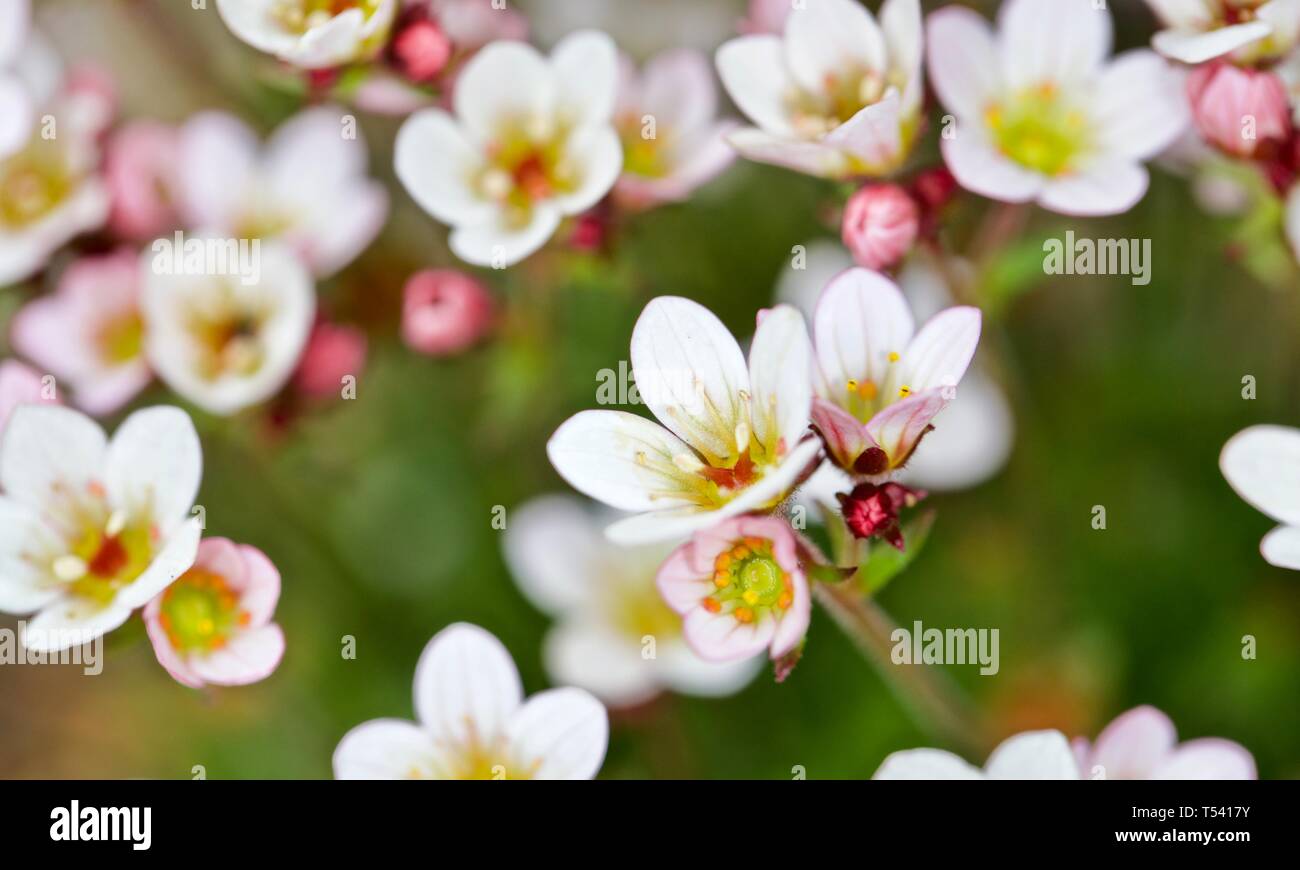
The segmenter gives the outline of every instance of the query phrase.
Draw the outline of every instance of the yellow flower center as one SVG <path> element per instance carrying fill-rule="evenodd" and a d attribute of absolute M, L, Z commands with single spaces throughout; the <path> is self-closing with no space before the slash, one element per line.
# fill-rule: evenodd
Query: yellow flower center
<path fill-rule="evenodd" d="M 728 613 L 741 623 L 751 623 L 761 620 L 765 614 L 772 612 L 778 614 L 791 606 L 793 599 L 793 584 L 790 576 L 780 566 L 773 555 L 771 541 L 762 538 L 748 537 L 738 541 L 715 558 L 713 579 L 715 590 L 703 599 L 702 605 L 711 613 Z"/>
<path fill-rule="evenodd" d="M 182 652 L 202 651 L 207 652 L 224 647 L 234 629 L 249 624 L 250 615 L 239 608 L 238 599 L 224 577 L 201 568 L 192 568 L 164 591 L 160 614 L 160 622 L 174 648 Z"/>
<path fill-rule="evenodd" d="M 65 201 L 75 186 L 75 179 L 63 156 L 54 145 L 44 140 L 37 139 L 24 150 L 0 163 L 0 227 L 13 231 L 23 230 L 39 222 Z"/>
<path fill-rule="evenodd" d="M 300 34 L 326 23 L 332 18 L 352 9 L 360 9 L 367 20 L 378 10 L 382 0 L 277 0 L 271 5 L 270 16 L 287 30 Z"/>
<path fill-rule="evenodd" d="M 477 173 L 472 185 L 486 198 L 497 202 L 505 208 L 507 225 L 520 228 L 530 223 L 534 205 L 540 201 L 576 190 L 581 180 L 580 168 L 564 155 L 568 134 L 568 126 L 540 117 L 523 120 L 515 120 L 503 124 L 498 135 L 487 147 L 488 161 Z"/>
<path fill-rule="evenodd" d="M 1088 149 L 1088 127 L 1085 115 L 1063 98 L 1058 88 L 1051 82 L 1021 91 L 1005 102 L 991 104 L 985 111 L 985 121 L 999 151 L 1017 164 L 1049 176 L 1057 176 L 1075 169 L 1076 159 Z"/>

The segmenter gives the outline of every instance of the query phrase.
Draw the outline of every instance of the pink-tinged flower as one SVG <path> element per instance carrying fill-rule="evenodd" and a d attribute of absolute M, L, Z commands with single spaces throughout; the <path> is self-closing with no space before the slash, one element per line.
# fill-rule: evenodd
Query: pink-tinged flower
<path fill-rule="evenodd" d="M 294 384 L 300 391 L 313 398 L 339 397 L 345 376 L 359 377 L 365 366 L 367 350 L 367 340 L 364 332 L 356 327 L 336 324 L 320 317 L 313 328 L 294 375 Z"/>
<path fill-rule="evenodd" d="M 855 537 L 865 539 L 880 537 L 901 551 L 906 546 L 899 525 L 899 512 L 903 509 L 913 507 L 928 495 L 924 491 L 911 489 L 893 482 L 887 482 L 880 485 L 865 483 L 857 485 L 850 493 L 837 496 L 846 525 Z"/>
<path fill-rule="evenodd" d="M 768 34 L 744 36 L 725 43 L 717 52 L 716 63 L 725 88 L 744 114 L 757 126 L 732 133 L 728 139 L 741 154 L 753 160 L 784 166 L 804 173 L 835 178 L 884 175 L 898 168 L 910 152 L 921 123 L 920 113 L 923 96 L 922 56 L 923 38 L 919 0 L 885 0 L 879 22 L 855 0 L 806 0 L 806 4 L 793 9 L 785 21 L 783 36 Z"/>
<path fill-rule="evenodd" d="M 685 48 L 662 53 L 647 63 L 639 76 L 630 59 L 621 57 L 621 79 L 614 119 L 623 145 L 624 167 L 614 192 L 621 202 L 636 207 L 686 200 L 694 190 L 718 175 L 733 161 L 735 154 L 724 138 L 735 126 L 734 122 L 717 120 L 717 96 L 712 71 L 705 55 Z"/>
<path fill-rule="evenodd" d="M 519 588 L 536 606 L 557 619 L 543 643 L 543 660 L 553 681 L 586 689 L 610 706 L 627 707 L 646 702 L 666 689 L 689 695 L 717 697 L 733 694 L 751 681 L 763 662 L 758 658 L 723 663 L 704 661 L 691 650 L 683 636 L 681 620 L 661 599 L 654 578 L 673 548 L 667 544 L 620 548 L 601 534 L 606 519 L 574 497 L 553 495 L 533 499 L 512 510 L 502 546 Z"/>
<path fill-rule="evenodd" d="M 1262 141 L 1285 141 L 1291 130 L 1291 114 L 1286 87 L 1274 72 L 1238 67 L 1232 64 L 1215 62 L 1203 65 L 1192 71 L 1188 78 L 1188 93 L 1195 127 L 1207 141 L 1232 155 L 1245 158 L 1252 158 Z"/>
<path fill-rule="evenodd" d="M 217 9 L 223 21 L 240 40 L 287 63 L 306 69 L 322 69 L 371 58 L 381 50 L 401 4 L 401 0 L 217 0 Z"/>
<path fill-rule="evenodd" d="M 608 35 L 595 31 L 580 31 L 563 39 L 547 58 L 527 44 L 507 41 L 493 43 L 475 55 L 457 78 L 454 93 L 455 116 L 441 109 L 428 109 L 411 116 L 400 129 L 395 146 L 395 171 L 412 198 L 434 218 L 453 227 L 448 243 L 459 258 L 474 265 L 504 267 L 526 258 L 545 244 L 566 217 L 577 215 L 594 205 L 610 190 L 622 169 L 622 150 L 612 122 L 617 83 L 617 49 Z"/>
<path fill-rule="evenodd" d="M 811 399 L 811 355 L 803 317 L 790 306 L 776 306 L 762 317 L 751 344 L 748 365 L 736 341 L 714 314 L 699 304 L 681 297 L 660 297 L 648 303 L 633 331 L 630 360 L 640 397 L 660 423 L 624 411 L 588 410 L 573 416 L 558 429 L 547 444 L 548 457 L 561 476 L 574 488 L 617 509 L 638 513 L 611 526 L 606 533 L 620 544 L 678 539 L 726 518 L 776 507 L 819 460 L 820 442 L 806 437 Z"/>
<path fill-rule="evenodd" d="M 159 663 L 181 684 L 197 689 L 205 685 L 244 685 L 263 680 L 275 670 L 284 654 L 285 640 L 280 626 L 271 621 L 280 595 L 281 578 L 277 569 L 261 551 L 249 545 L 238 545 L 225 538 L 206 538 L 200 543 L 194 565 L 146 605 L 142 616 Z"/>
<path fill-rule="evenodd" d="M 1052 211 L 1075 215 L 1101 215 L 1125 212 L 1144 196 L 1150 179 L 1142 163 L 1172 144 L 1187 124 L 1187 108 L 1180 75 L 1155 53 L 1145 50 L 1130 51 L 1108 62 L 1113 28 L 1109 13 L 1086 0 L 1007 0 L 1001 7 L 996 35 L 982 17 L 968 9 L 950 5 L 930 15 L 927 31 L 929 72 L 936 92 L 957 123 L 940 142 L 947 165 L 962 186 L 981 195 L 1008 202 L 1034 201 Z"/>
<path fill-rule="evenodd" d="M 796 0 L 749 0 L 746 17 L 739 22 L 738 29 L 741 33 L 752 35 L 769 34 L 780 35 L 784 30 L 786 21 L 796 5 Z"/>
<path fill-rule="evenodd" d="M 136 395 L 152 378 L 144 352 L 143 320 L 140 310 L 140 258 L 132 251 L 123 249 L 111 254 L 85 257 L 73 263 L 64 272 L 54 293 L 35 299 L 17 313 L 12 323 L 12 341 L 15 349 L 71 386 L 74 403 L 96 416 L 114 412 Z"/>
<path fill-rule="evenodd" d="M 492 326 L 494 309 L 490 293 L 480 282 L 457 270 L 440 269 L 418 272 L 408 280 L 404 288 L 401 330 L 404 342 L 413 350 L 433 356 L 452 355 L 466 350 L 482 338 Z"/>
<path fill-rule="evenodd" d="M 145 252 L 140 268 L 145 271 L 141 302 L 145 326 L 145 350 L 150 364 L 161 380 L 186 399 L 214 414 L 228 415 L 268 399 L 293 375 L 314 323 L 316 299 L 313 282 L 298 258 L 284 246 L 270 241 L 260 245 L 251 260 L 256 264 L 249 274 L 174 271 L 169 254 Z"/>
<path fill-rule="evenodd" d="M 12 414 L 19 406 L 27 404 L 55 404 L 59 402 L 56 384 L 53 380 L 47 383 L 42 375 L 16 360 L 0 360 L 0 438 L 2 438 L 6 423 Z"/>
<path fill-rule="evenodd" d="M 1082 780 L 1075 757 L 1067 740 L 1059 731 L 1046 730 L 1019 734 L 1007 739 L 994 750 L 983 769 L 977 768 L 950 752 L 933 749 L 919 749 L 896 752 L 888 756 L 872 777 L 878 780 Z"/>
<path fill-rule="evenodd" d="M 367 150 L 351 118 L 335 107 L 314 107 L 301 112 L 281 125 L 262 149 L 253 131 L 232 115 L 207 111 L 193 117 L 181 128 L 178 171 L 182 215 L 202 234 L 220 238 L 280 240 L 295 250 L 316 278 L 329 277 L 344 267 L 372 242 L 387 218 L 388 200 L 384 186 L 366 175 Z"/>
<path fill-rule="evenodd" d="M 843 215 L 841 233 L 843 241 L 858 265 L 875 270 L 887 269 L 897 264 L 910 250 L 918 235 L 920 212 L 914 199 L 899 186 L 890 184 L 876 184 L 862 187 L 848 201 Z"/>
<path fill-rule="evenodd" d="M 179 158 L 179 141 L 177 131 L 168 125 L 152 121 L 138 121 L 126 125 L 112 135 L 107 145 L 105 161 L 105 176 L 112 202 L 110 227 L 117 235 L 134 240 L 153 239 L 177 227 L 181 221 L 177 208 L 179 192 L 176 168 Z"/>
<path fill-rule="evenodd" d="M 109 441 L 94 420 L 68 408 L 50 405 L 22 405 L 11 415 L 0 446 L 0 611 L 35 615 L 26 622 L 23 644 L 30 649 L 58 650 L 85 643 L 121 625 L 134 609 L 145 605 L 193 564 L 200 538 L 200 520 L 190 514 L 201 476 L 202 456 L 198 437 L 188 416 L 177 408 L 154 407 L 129 415 Z"/>
<path fill-rule="evenodd" d="M 978 345 L 982 320 L 979 309 L 963 306 L 944 309 L 916 332 L 909 307 L 899 288 L 885 276 L 858 267 L 842 273 L 827 286 L 816 308 L 813 327 L 819 374 L 811 417 L 826 443 L 831 457 L 840 467 L 872 482 L 881 482 L 907 462 L 936 415 L 950 403 Z"/>
<path fill-rule="evenodd" d="M 1236 742 L 1218 738 L 1201 738 L 1178 744 L 1175 725 L 1165 714 L 1151 706 L 1141 706 L 1126 712 L 1107 725 L 1092 745 L 1084 737 L 1074 740 L 1074 750 L 1082 773 L 1086 778 L 1113 780 L 1252 780 L 1257 778 L 1255 762 L 1251 754 Z"/>
<path fill-rule="evenodd" d="M 1246 429 L 1231 438 L 1224 447 L 1220 459 L 1220 469 L 1230 485 L 1245 501 L 1281 524 L 1266 535 L 1261 543 L 1261 552 L 1266 562 L 1279 567 L 1300 570 L 1300 430 L 1274 425 L 1260 425 Z"/>
<path fill-rule="evenodd" d="M 741 660 L 767 650 L 774 661 L 795 649 L 806 633 L 812 612 L 809 585 L 798 559 L 795 535 L 783 519 L 764 516 L 739 516 L 698 532 L 669 556 L 655 579 L 665 602 L 684 619 L 683 632 L 692 649 L 704 660 L 721 662 Z"/>
<path fill-rule="evenodd" d="M 418 723 L 389 718 L 369 721 L 352 729 L 343 737 L 334 753 L 333 764 L 336 779 L 592 779 L 600 769 L 608 743 L 608 719 L 603 705 L 580 688 L 550 689 L 524 700 L 520 678 L 509 653 L 498 639 L 480 627 L 458 622 L 442 630 L 428 643 L 416 667 L 414 693 Z"/>
<path fill-rule="evenodd" d="M 1237 61 L 1249 63 L 1272 60 L 1285 56 L 1300 42 L 1300 3 L 1295 0 L 1146 0 L 1165 28 L 1153 36 L 1152 46 L 1167 58 L 1196 65 L 1229 54 Z"/>

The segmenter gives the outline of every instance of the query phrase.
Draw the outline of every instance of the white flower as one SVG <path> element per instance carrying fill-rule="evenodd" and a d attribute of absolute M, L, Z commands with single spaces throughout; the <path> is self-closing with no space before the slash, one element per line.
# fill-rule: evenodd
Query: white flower
<path fill-rule="evenodd" d="M 606 533 L 619 543 L 640 543 L 678 539 L 725 518 L 777 506 L 818 458 L 821 443 L 806 437 L 812 396 L 811 353 L 803 317 L 790 306 L 777 306 L 762 317 L 751 346 L 748 365 L 736 341 L 714 314 L 699 304 L 681 297 L 660 297 L 647 304 L 632 333 L 631 362 L 640 397 L 662 425 L 625 411 L 585 410 L 565 421 L 548 442 L 548 457 L 562 477 L 578 491 L 621 510 L 640 512 L 611 526 Z"/>
<path fill-rule="evenodd" d="M 608 742 L 608 724 L 605 710 L 598 701 L 582 689 L 562 688 L 541 692 L 524 701 L 520 678 L 508 651 L 493 635 L 475 625 L 456 623 L 442 630 L 429 642 L 421 656 L 415 672 L 414 695 L 418 723 L 395 719 L 377 719 L 356 726 L 342 738 L 333 756 L 334 772 L 337 779 L 591 779 L 600 769 Z"/>
<path fill-rule="evenodd" d="M 1076 758 L 1064 735 L 1054 730 L 1021 733 L 1006 740 L 995 749 L 982 770 L 949 752 L 935 749 L 919 749 L 896 752 L 887 757 L 872 778 L 881 780 L 1081 780 Z"/>
<path fill-rule="evenodd" d="M 28 0 L 0 0 L 0 157 L 9 154 L 21 147 L 30 136 L 35 113 L 32 98 L 17 68 L 29 32 L 31 11 Z"/>
<path fill-rule="evenodd" d="M 1274 425 L 1260 425 L 1246 429 L 1231 438 L 1224 447 L 1220 459 L 1220 468 L 1230 485 L 1245 501 L 1281 524 L 1265 536 L 1261 543 L 1261 553 L 1266 561 L 1278 567 L 1300 570 L 1300 430 Z"/>
<path fill-rule="evenodd" d="M 299 260 L 282 245 L 261 243 L 256 275 L 175 273 L 163 262 L 155 262 L 153 252 L 144 253 L 141 267 L 145 272 L 141 306 L 145 324 L 146 352 L 151 366 L 161 379 L 184 398 L 215 414 L 230 414 L 271 397 L 287 380 L 294 370 L 309 335 L 315 312 L 315 293 L 312 281 Z"/>
<path fill-rule="evenodd" d="M 402 0 L 217 0 L 217 11 L 231 31 L 243 42 L 295 66 L 310 69 L 333 67 L 372 57 L 381 50 L 400 7 Z"/>
<path fill-rule="evenodd" d="M 1001 8 L 996 35 L 981 16 L 964 7 L 948 6 L 930 15 L 927 30 L 927 55 L 931 80 L 944 106 L 957 118 L 953 134 L 940 142 L 947 165 L 963 186 L 983 196 L 1010 202 L 1035 201 L 1046 209 L 1073 215 L 1102 215 L 1127 211 L 1144 196 L 1150 179 L 1142 163 L 1170 145 L 1186 126 L 1189 111 L 1180 76 L 1153 52 L 1135 49 L 1108 62 L 1113 31 L 1109 13 L 1084 0 L 1007 0 Z"/>
<path fill-rule="evenodd" d="M 187 415 L 177 408 L 157 407 L 135 412 L 123 422 L 110 442 L 96 422 L 74 410 L 52 405 L 22 405 L 13 413 L 0 444 L 0 612 L 37 614 L 27 621 L 23 643 L 31 649 L 56 650 L 84 643 L 117 627 L 190 567 L 197 552 L 201 523 L 189 514 L 201 479 L 202 457 L 198 437 Z"/>
<path fill-rule="evenodd" d="M 1191 64 L 1199 64 L 1230 53 L 1235 61 L 1248 62 L 1276 59 L 1287 55 L 1300 39 L 1300 0 L 1147 0 L 1148 4 L 1166 26 L 1152 38 L 1152 46 L 1166 57 Z"/>
<path fill-rule="evenodd" d="M 449 242 L 454 254 L 469 263 L 502 267 L 520 261 L 541 247 L 553 234 L 563 218 L 589 209 L 611 189 L 622 168 L 622 150 L 612 122 L 618 73 L 616 47 L 606 34 L 583 30 L 562 40 L 547 59 L 526 43 L 502 41 L 491 43 L 473 57 L 457 77 L 453 98 L 455 116 L 440 109 L 428 109 L 411 116 L 400 129 L 395 146 L 395 166 L 398 177 L 416 202 L 436 219 L 453 227 Z"/>
<path fill-rule="evenodd" d="M 587 689 L 612 706 L 627 707 L 646 701 L 665 689 L 692 695 L 719 696 L 733 694 L 750 681 L 762 665 L 762 656 L 727 665 L 706 662 L 690 650 L 683 637 L 681 619 L 662 602 L 655 583 L 656 573 L 674 548 L 662 545 L 623 548 L 612 544 L 600 534 L 601 518 L 573 497 L 555 495 L 536 498 L 512 510 L 504 541 L 506 559 L 521 590 L 538 608 L 558 618 L 545 640 L 544 662 L 553 681 Z"/>
<path fill-rule="evenodd" d="M 885 0 L 878 22 L 855 0 L 808 0 L 788 15 L 783 35 L 757 34 L 730 40 L 717 51 L 716 64 L 727 92 L 756 127 L 734 132 L 729 140 L 744 156 L 819 176 L 838 177 L 887 174 L 898 168 L 908 155 L 919 128 L 923 91 L 922 60 L 922 24 L 919 0 Z"/>
<path fill-rule="evenodd" d="M 181 129 L 178 164 L 181 209 L 190 226 L 209 236 L 243 239 L 278 239 L 293 247 L 316 277 L 329 277 L 353 260 L 377 235 L 387 217 L 388 199 L 383 185 L 366 176 L 367 151 L 364 142 L 355 133 L 355 120 L 334 107 L 315 107 L 295 115 L 277 129 L 263 149 L 252 130 L 236 117 L 221 112 L 204 112 L 190 119 Z"/>

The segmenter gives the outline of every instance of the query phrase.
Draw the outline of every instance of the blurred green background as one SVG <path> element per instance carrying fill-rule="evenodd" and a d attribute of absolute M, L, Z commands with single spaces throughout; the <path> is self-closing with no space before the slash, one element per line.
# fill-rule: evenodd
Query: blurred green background
<path fill-rule="evenodd" d="M 412 716 L 411 681 L 417 656 L 431 635 L 452 621 L 474 621 L 498 635 L 515 656 L 529 693 L 547 686 L 538 653 L 548 622 L 520 596 L 504 565 L 491 511 L 565 488 L 544 457 L 545 439 L 568 414 L 595 405 L 596 373 L 625 359 L 632 323 L 647 298 L 667 293 L 689 296 L 714 309 L 742 337 L 798 244 L 835 233 L 823 220 L 838 191 L 827 183 L 741 162 L 687 205 L 667 207 L 625 222 L 611 259 L 557 251 L 503 272 L 483 273 L 506 313 L 491 343 L 453 360 L 435 361 L 412 354 L 395 337 L 402 282 L 416 268 L 451 264 L 443 229 L 419 212 L 392 178 L 391 147 L 397 121 L 366 118 L 373 172 L 390 183 L 394 212 L 378 243 L 320 292 L 334 316 L 366 326 L 372 352 L 355 401 L 302 410 L 271 426 L 264 411 L 222 421 L 191 410 L 203 434 L 208 532 L 257 545 L 279 566 L 285 582 L 277 618 L 289 639 L 285 661 L 271 678 L 250 687 L 197 692 L 180 687 L 157 665 L 138 618 L 110 636 L 103 675 L 89 679 L 75 667 L 0 667 L 0 777 L 190 777 L 196 764 L 211 778 L 329 777 L 333 748 L 348 728 L 370 718 Z M 939 518 L 922 556 L 880 598 L 898 623 L 1000 628 L 1001 672 L 981 678 L 975 665 L 945 668 L 1003 734 L 1041 726 L 1089 736 L 1129 706 L 1152 703 L 1172 716 L 1182 737 L 1224 736 L 1248 747 L 1266 778 L 1300 776 L 1300 578 L 1262 562 L 1257 543 L 1272 523 L 1235 497 L 1217 470 L 1218 451 L 1229 436 L 1251 423 L 1300 423 L 1300 293 L 1258 285 L 1226 254 L 1235 224 L 1200 213 L 1184 181 L 1155 169 L 1150 195 L 1127 216 L 1085 222 L 1035 212 L 1025 238 L 1059 233 L 1153 240 L 1153 281 L 1137 288 L 1126 278 L 1022 276 L 984 283 L 989 305 L 982 354 L 1013 403 L 1018 433 L 1010 463 L 996 479 L 970 492 L 934 496 Z M 820 610 L 803 661 L 783 686 L 765 672 L 739 695 L 715 701 L 668 696 L 638 710 L 615 713 L 604 777 L 788 777 L 801 764 L 810 778 L 868 778 L 890 750 L 937 744 Z M 40 0 L 41 21 L 67 58 L 107 65 L 122 87 L 122 115 L 180 121 L 199 108 L 226 108 L 267 131 L 296 108 L 295 96 L 259 82 L 260 60 L 229 36 L 213 9 L 191 10 L 189 0 Z M 717 45 L 742 13 L 741 3 L 621 4 L 598 8 L 640 38 Z M 958 206 L 948 241 L 961 250 L 989 205 L 971 196 Z M 1121 4 L 1119 42 L 1142 45 L 1154 24 L 1137 2 Z M 35 287 L 4 290 L 0 318 L 7 319 Z M 532 4 L 536 30 L 550 34 L 557 4 Z M 935 162 L 932 126 L 915 165 Z M 1242 660 L 1242 636 L 1257 638 L 1258 659 Z M 157 385 L 138 404 L 177 401 Z M 1258 398 L 1242 400 L 1244 375 L 1257 378 Z M 1092 507 L 1107 508 L 1107 529 L 1092 529 Z M 663 14 L 662 38 L 637 24 Z M 356 638 L 356 660 L 341 657 L 344 636 Z"/>

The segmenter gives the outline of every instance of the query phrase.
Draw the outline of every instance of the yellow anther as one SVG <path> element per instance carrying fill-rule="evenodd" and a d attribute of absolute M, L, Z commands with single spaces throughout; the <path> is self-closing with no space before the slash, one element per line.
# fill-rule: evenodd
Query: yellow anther
<path fill-rule="evenodd" d="M 748 607 L 738 607 L 732 612 L 737 621 L 744 623 L 749 623 L 753 621 L 754 617 L 753 611 Z"/>
<path fill-rule="evenodd" d="M 902 358 L 898 352 L 890 352 L 888 355 L 888 359 L 890 363 L 896 363 Z"/>
<path fill-rule="evenodd" d="M 84 560 L 75 555 L 69 554 L 55 559 L 52 568 L 56 577 L 62 581 L 69 582 L 77 580 L 84 576 L 88 573 L 88 567 Z"/>
<path fill-rule="evenodd" d="M 898 394 L 900 398 L 905 398 L 911 394 L 910 386 L 904 385 L 899 388 Z"/>
<path fill-rule="evenodd" d="M 754 605 L 758 603 L 759 597 L 755 591 L 751 590 L 747 590 L 742 595 L 743 600 L 750 605 Z"/>

